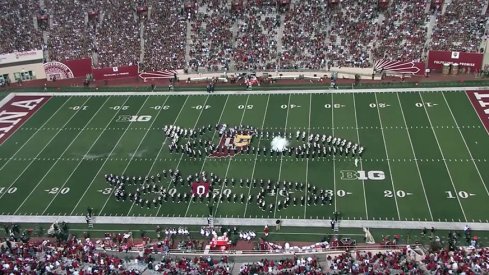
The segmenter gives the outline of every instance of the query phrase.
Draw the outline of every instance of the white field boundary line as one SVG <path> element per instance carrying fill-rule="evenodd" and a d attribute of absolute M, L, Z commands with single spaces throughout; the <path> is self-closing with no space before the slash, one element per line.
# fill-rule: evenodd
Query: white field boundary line
<path fill-rule="evenodd" d="M 267 100 L 267 102 L 264 113 L 261 128 L 259 129 L 262 133 L 263 132 L 262 128 L 263 129 L 266 119 L 268 108 L 269 103 L 270 95 L 268 95 Z M 258 152 L 256 152 L 252 171 L 251 178 L 253 181 L 257 161 L 258 157 Z M 244 215 L 243 213 L 243 218 L 246 218 L 247 209 L 248 207 L 249 201 L 247 200 L 245 206 Z M 262 138 L 262 134 L 261 132 L 256 148 L 259 148 Z M 247 198 L 249 197 L 251 192 L 251 188 L 252 184 L 250 184 L 248 192 L 248 196 Z"/>
<path fill-rule="evenodd" d="M 9 160 L 0 167 L 0 171 L 2 171 L 7 164 L 24 148 L 24 146 L 28 144 L 31 140 L 33 138 L 37 135 L 37 133 L 41 131 L 41 127 L 42 129 L 47 123 L 51 121 L 51 120 L 59 111 L 63 109 L 66 104 L 71 98 L 72 97 L 70 97 L 43 123 L 28 139 L 28 140 L 24 142 L 20 148 L 15 152 Z M 17 131 L 21 130 L 20 129 L 20 128 L 16 130 Z M 1 195 L 0 197 L 1 199 Z"/>
<path fill-rule="evenodd" d="M 186 105 L 188 100 L 189 96 L 187 96 L 173 123 L 174 126 L 177 122 L 179 117 Z M 158 153 L 158 156 L 162 151 L 168 138 L 166 136 L 162 143 L 161 147 Z M 149 171 L 149 173 L 152 173 L 152 171 L 156 162 L 157 157 L 152 165 L 152 166 Z M 161 203 L 155 215 L 156 216 L 158 216 L 160 210 L 161 210 L 162 205 Z M 134 202 L 129 211 L 128 210 L 128 215 L 130 214 L 132 207 L 133 209 Z M 168 190 L 171 184 L 171 182 L 168 184 L 166 189 Z M 180 157 L 178 164 L 178 166 L 181 160 L 181 158 Z M 205 103 L 204 106 L 206 105 Z M 203 107 L 202 110 L 204 109 Z M 195 124 L 194 127 L 195 129 Z"/>
<path fill-rule="evenodd" d="M 416 155 L 412 141 L 410 132 L 407 123 L 402 106 L 402 104 L 398 93 L 397 95 L 399 105 L 403 119 L 405 127 L 410 144 L 411 149 L 412 151 L 416 166 L 417 170 L 420 180 L 424 195 L 428 208 L 431 220 L 433 221 L 433 216 L 432 212 L 427 195 L 425 187 L 423 178 L 422 177 Z"/>
<path fill-rule="evenodd" d="M 222 112 L 221 110 L 220 116 L 217 123 L 221 123 L 222 118 L 224 113 L 229 99 L 229 95 L 227 95 L 226 100 L 223 107 L 222 108 Z M 192 203 L 192 198 L 190 198 L 187 207 L 184 217 L 186 217 L 190 208 L 190 206 Z M 200 171 L 201 174 L 204 169 L 205 165 L 205 164 L 208 158 L 208 156 L 206 156 L 203 161 Z M 212 136 L 211 141 L 213 141 L 216 135 L 217 131 L 218 130 L 215 130 Z M 204 107 L 207 102 L 208 96 L 204 105 Z M 199 114 L 199 119 L 197 120 L 200 120 L 200 116 Z M 180 163 L 179 161 L 179 163 L 178 166 Z"/>
<path fill-rule="evenodd" d="M 64 156 L 68 150 L 78 138 L 87 126 L 91 123 L 94 118 L 99 112 L 105 104 L 110 98 L 108 96 L 104 102 L 90 118 L 84 126 L 72 140 L 70 143 L 64 150 L 48 170 L 44 174 L 42 178 L 40 179 L 36 185 L 31 191 L 28 196 L 26 196 L 22 203 L 21 203 L 15 211 L 14 214 L 15 215 L 25 203 L 43 182 L 47 176 L 51 171 L 58 163 L 62 156 Z M 46 209 L 50 206 L 52 202 L 57 196 L 60 192 L 60 191 L 59 192 L 55 194 L 55 195 L 51 201 L 42 213 L 43 214 L 45 213 Z M 64 182 L 62 186 L 62 187 L 58 189 L 61 190 L 65 187 L 66 181 Z"/>
<path fill-rule="evenodd" d="M 202 106 L 204 106 L 203 107 L 200 112 L 199 115 L 196 120 L 193 127 L 194 131 L 197 125 L 204 110 L 210 95 L 208 93 L 207 96 Z M 175 168 L 175 170 L 177 170 L 184 156 L 184 153 L 182 152 L 178 162 Z M 160 209 L 161 211 L 162 204 L 161 204 L 158 209 L 156 215 L 157 216 L 158 216 Z M 169 189 L 171 185 L 171 180 L 168 184 L 166 189 L 169 190 Z M 204 157 L 207 158 L 207 156 Z M 214 134 L 213 137 L 214 139 Z M 204 160 L 205 162 L 205 159 Z M 191 201 L 191 198 L 190 199 Z"/>
<path fill-rule="evenodd" d="M 459 133 L 463 140 L 468 153 L 474 165 L 480 179 L 483 185 L 485 190 L 489 197 L 489 191 L 486 185 L 477 165 L 476 164 L 472 154 L 464 137 L 460 129 L 457 121 L 446 98 L 444 94 L 442 92 L 442 95 L 453 119 L 457 127 Z"/>
<path fill-rule="evenodd" d="M 246 99 L 245 105 L 242 115 L 241 119 L 239 124 L 241 125 L 243 121 L 247 108 L 249 100 L 249 96 L 251 95 L 248 95 Z M 224 179 L 226 179 L 233 159 L 230 155 L 226 171 L 224 177 Z M 215 210 L 213 214 L 213 217 L 215 217 L 217 213 L 218 208 L 221 201 L 219 198 Z M 220 194 L 222 194 L 225 186 L 224 182 L 223 181 L 221 188 Z M 250 187 L 252 183 L 250 181 Z"/>
<path fill-rule="evenodd" d="M 243 90 L 241 91 L 217 91 L 211 95 L 213 96 L 220 95 L 232 95 L 255 94 L 265 95 L 272 94 L 307 94 L 311 93 L 313 94 L 336 93 L 353 93 L 372 92 L 376 93 L 407 92 L 429 92 L 438 91 L 457 92 L 471 90 L 477 91 L 484 90 L 489 90 L 489 87 L 483 86 L 479 87 L 446 87 L 424 88 L 386 88 L 364 89 L 345 89 L 331 90 L 327 89 L 309 90 L 284 90 L 262 91 L 258 90 L 248 91 Z M 57 96 L 107 96 L 117 94 L 115 95 L 128 96 L 139 96 L 162 95 L 206 95 L 206 91 L 190 91 L 168 92 L 90 92 L 63 92 L 55 93 L 51 92 L 47 93 L 31 92 L 14 93 L 14 95 L 21 95 L 38 96 L 42 95 Z"/>
<path fill-rule="evenodd" d="M 311 115 L 312 103 L 312 94 L 310 94 L 309 97 L 309 103 L 308 122 L 308 137 L 310 134 Z M 309 170 L 309 158 L 307 158 L 306 161 L 306 165 L 305 178 L 306 186 L 305 190 L 307 191 L 308 176 Z M 305 202 L 304 209 L 304 219 L 306 219 L 307 202 L 306 204 Z M 305 198 L 306 200 L 306 197 Z"/>
<path fill-rule="evenodd" d="M 437 135 L 433 128 L 430 116 L 426 108 L 424 100 L 421 94 L 419 92 L 419 96 L 423 104 L 423 109 L 424 109 L 429 122 L 437 144 L 440 152 L 448 174 L 454 191 L 458 202 L 464 217 L 465 221 L 467 221 L 467 218 L 464 210 L 459 197 L 458 195 L 458 191 L 454 183 L 452 178 L 451 173 L 446 162 L 446 160 L 438 139 Z"/>
<path fill-rule="evenodd" d="M 152 120 L 150 127 L 147 128 L 146 131 L 143 136 L 140 140 L 137 147 L 136 148 L 132 154 L 123 171 L 121 174 L 124 175 L 126 171 L 131 163 L 149 131 L 152 127 L 157 117 L 160 113 L 163 108 L 160 108 L 157 113 L 156 117 Z M 99 211 L 99 214 L 102 213 L 106 206 L 109 200 L 110 200 L 116 189 L 116 188 L 113 187 L 105 202 L 102 207 Z M 122 139 L 122 138 L 128 130 L 130 126 L 131 126 L 133 122 L 131 122 L 127 128 L 125 130 L 114 147 L 109 155 L 110 156 L 113 152 Z M 150 97 L 148 96 L 143 103 L 137 112 L 137 114 L 139 114 L 148 101 Z M 95 176 L 96 177 L 103 167 L 105 167 L 105 162 Z M 164 105 L 168 99 L 166 96 Z"/>
<path fill-rule="evenodd" d="M 358 128 L 358 121 L 356 109 L 356 103 L 355 94 L 353 94 L 353 104 L 355 117 L 356 131 L 357 136 L 358 144 L 360 144 L 360 137 Z M 364 203 L 366 214 L 366 218 L 367 220 L 369 216 L 368 213 L 367 201 L 366 194 L 365 181 L 363 178 L 362 181 L 363 193 L 364 199 Z M 360 166 L 360 168 L 363 172 L 363 160 L 360 156 L 359 160 Z"/>
<path fill-rule="evenodd" d="M 134 151 L 122 172 L 121 175 L 124 175 L 132 162 L 137 152 L 140 148 L 144 141 L 151 128 L 153 128 L 153 126 L 157 119 L 160 115 L 163 108 L 161 107 L 152 121 L 150 127 L 147 128 L 137 147 Z M 108 202 L 112 197 L 113 193 L 114 192 L 116 188 L 112 186 L 112 189 L 106 200 L 104 204 L 98 213 L 102 213 L 106 206 Z M 171 96 L 167 96 L 161 106 L 164 106 L 170 97 Z M 143 103 L 143 107 L 145 105 L 147 101 L 150 97 L 147 97 L 146 101 Z M 156 162 L 156 157 L 153 163 Z M 134 202 L 131 207 L 131 209 L 134 204 Z M 129 127 L 125 130 L 129 129 Z"/>
<path fill-rule="evenodd" d="M 291 108 L 290 106 L 291 94 L 289 94 L 288 99 L 287 111 L 286 115 L 284 131 L 284 136 L 286 139 L 287 133 L 287 129 L 289 113 Z M 280 158 L 280 162 L 279 171 L 278 175 L 277 184 L 281 181 L 282 169 L 282 167 L 284 155 L 283 153 Z M 276 194 L 276 198 L 275 202 L 274 213 L 273 217 L 276 218 L 277 206 L 279 192 L 277 190 Z M 308 184 L 306 181 L 306 189 Z"/>
<path fill-rule="evenodd" d="M 77 202 L 70 214 L 74 214 L 73 213 L 84 198 L 86 194 L 93 184 L 98 175 L 107 162 L 117 146 L 124 136 L 127 131 L 127 128 L 129 128 L 132 123 L 133 122 L 131 122 L 126 129 L 121 135 L 117 141 L 109 154 L 102 164 L 101 164 L 99 169 L 94 176 L 89 184 L 80 198 Z M 105 132 L 105 130 L 103 130 L 87 152 L 87 154 L 88 154 L 98 141 L 98 140 Z M 122 109 L 123 108 L 120 108 L 109 121 L 107 125 L 108 126 L 119 113 Z M 145 104 L 147 99 L 146 99 L 139 109 L 135 114 L 139 114 L 140 111 Z M 119 106 L 124 106 L 130 98 L 131 97 L 127 97 L 126 100 Z M 76 169 L 75 170 L 77 169 L 79 165 L 83 162 L 83 158 L 82 158 L 79 163 Z"/>
<path fill-rule="evenodd" d="M 374 94 L 376 103 L 376 107 L 378 115 L 383 141 L 385 151 L 388 165 L 390 178 L 392 186 L 396 208 L 398 216 L 399 221 L 400 219 L 400 213 L 397 198 L 396 188 L 394 183 L 393 176 L 393 171 L 390 164 L 388 151 L 385 137 L 382 120 L 380 112 L 379 104 L 377 96 L 377 94 Z"/>
<path fill-rule="evenodd" d="M 444 222 L 422 221 L 405 221 L 379 220 L 342 220 L 342 227 L 347 228 L 361 228 L 366 227 L 370 228 L 403 229 L 413 229 L 418 230 L 424 227 L 429 228 L 432 226 L 440 230 L 462 230 L 468 224 L 472 230 L 481 231 L 489 231 L 489 223 L 479 222 Z M 137 217 L 97 216 L 97 224 L 128 224 L 132 225 L 137 224 L 145 224 L 154 225 L 158 224 L 175 225 L 202 225 L 207 224 L 207 218 L 175 217 Z M 38 223 L 42 224 L 63 221 L 74 224 L 76 223 L 81 224 L 85 223 L 85 216 L 56 216 L 16 215 L 0 215 L 0 220 L 4 223 Z M 256 226 L 263 226 L 269 224 L 274 224 L 277 219 L 233 218 L 219 218 L 219 225 Z M 281 219 L 283 226 L 306 227 L 322 227 L 327 228 L 330 224 L 329 220 L 317 219 Z"/>
<path fill-rule="evenodd" d="M 50 139 L 43 147 L 38 153 L 29 163 L 23 170 L 24 171 L 20 172 L 16 178 L 9 186 L 6 190 L 10 188 L 15 185 L 15 184 L 19 179 L 30 167 L 36 160 L 44 151 L 46 149 L 62 130 L 78 113 L 82 108 L 80 108 L 80 109 L 74 112 L 71 116 L 63 125 Z M 0 195 L 0 200 L 4 195 L 8 192 L 4 192 L 4 193 Z M 86 101 L 82 104 L 85 104 L 92 97 L 88 97 Z"/>
<path fill-rule="evenodd" d="M 1 100 L 0 101 L 0 108 L 2 107 L 13 98 L 15 98 L 13 97 L 17 94 L 13 93 L 10 93 Z"/>

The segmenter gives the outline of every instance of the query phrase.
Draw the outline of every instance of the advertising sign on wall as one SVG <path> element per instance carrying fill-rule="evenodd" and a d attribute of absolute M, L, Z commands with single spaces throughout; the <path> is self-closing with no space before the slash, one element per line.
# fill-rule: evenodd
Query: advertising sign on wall
<path fill-rule="evenodd" d="M 438 72 L 442 71 L 443 64 L 448 64 L 450 65 L 454 64 L 458 64 L 459 68 L 468 68 L 472 72 L 481 70 L 483 61 L 483 54 L 479 53 L 473 53 L 450 51 L 429 51 L 428 60 L 428 68 L 433 72 Z"/>
<path fill-rule="evenodd" d="M 138 75 L 138 67 L 137 65 L 133 65 L 131 66 L 109 67 L 108 68 L 94 69 L 92 70 L 93 76 L 95 80 L 106 80 L 122 78 L 135 77 L 139 76 Z"/>

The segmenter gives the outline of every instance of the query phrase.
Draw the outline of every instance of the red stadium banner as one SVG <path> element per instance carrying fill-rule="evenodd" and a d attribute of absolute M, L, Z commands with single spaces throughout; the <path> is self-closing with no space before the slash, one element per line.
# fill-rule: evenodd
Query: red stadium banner
<path fill-rule="evenodd" d="M 137 65 L 133 65 L 131 66 L 109 67 L 108 68 L 94 69 L 92 70 L 93 76 L 95 80 L 106 80 L 124 78 L 137 77 L 138 75 L 138 67 Z"/>
<path fill-rule="evenodd" d="M 425 64 L 421 62 L 413 62 L 393 61 L 385 59 L 379 59 L 374 64 L 374 70 L 377 72 L 384 72 L 393 74 L 416 75 L 423 75 L 425 71 Z"/>
<path fill-rule="evenodd" d="M 479 53 L 471 53 L 451 51 L 429 51 L 428 60 L 428 68 L 433 72 L 441 72 L 442 70 L 443 64 L 447 64 L 451 65 L 454 64 L 458 64 L 460 68 L 468 68 L 472 72 L 477 72 L 481 70 L 483 61 L 483 54 Z"/>
<path fill-rule="evenodd" d="M 80 77 L 84 77 L 88 74 L 92 73 L 92 63 L 90 57 L 85 59 L 72 60 L 68 60 L 61 62 L 56 61 L 48 62 L 44 63 L 43 66 L 48 80 L 52 80 L 55 78 L 58 80 L 63 79 L 67 79 Z"/>

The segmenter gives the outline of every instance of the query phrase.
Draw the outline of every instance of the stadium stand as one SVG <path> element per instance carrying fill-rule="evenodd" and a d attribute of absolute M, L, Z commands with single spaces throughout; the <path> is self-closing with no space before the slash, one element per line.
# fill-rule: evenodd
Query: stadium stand
<path fill-rule="evenodd" d="M 450 1 L 446 9 L 445 14 L 438 15 L 436 25 L 433 32 L 432 38 L 431 49 L 436 50 L 455 50 L 469 52 L 478 52 L 480 49 L 480 44 L 483 38 L 487 21 L 487 15 L 482 14 L 482 10 L 487 6 L 487 1 L 481 0 L 472 0 L 462 1 Z"/>
<path fill-rule="evenodd" d="M 49 40 L 48 47 L 49 55 L 51 60 L 64 60 L 85 58 L 91 55 L 91 51 L 94 47 L 94 35 L 96 30 L 96 26 L 93 21 L 85 22 L 85 17 L 83 12 L 88 10 L 87 3 L 82 1 L 78 3 L 80 5 L 64 5 L 65 1 L 59 0 L 45 0 L 45 6 L 47 11 L 51 16 L 53 24 L 49 31 Z"/>
<path fill-rule="evenodd" d="M 191 43 L 187 46 L 190 47 L 189 58 L 189 67 L 195 69 L 202 68 L 211 71 L 216 71 L 221 70 L 230 64 L 233 54 L 232 27 L 235 21 L 231 13 L 227 0 L 211 0 L 209 1 L 202 1 L 201 6 L 196 7 L 195 14 L 189 14 L 191 29 Z"/>
<path fill-rule="evenodd" d="M 462 1 L 458 0 L 446 1 L 442 9 L 436 11 L 430 10 L 431 0 L 391 0 L 385 10 L 379 9 L 377 0 L 360 1 L 345 0 L 334 6 L 329 0 L 293 1 L 283 6 L 269 0 L 242 3 L 225 0 L 203 0 L 190 4 L 182 0 L 173 0 L 164 3 L 156 0 L 118 1 L 97 0 L 69 2 L 58 0 L 33 1 L 21 0 L 17 1 L 1 1 L 0 5 L 5 13 L 0 20 L 0 52 L 5 53 L 46 48 L 48 60 L 66 60 L 93 57 L 95 67 L 113 67 L 141 63 L 144 70 L 185 69 L 204 71 L 262 70 L 293 69 L 316 70 L 332 67 L 370 67 L 375 60 L 382 59 L 406 61 L 417 61 L 425 57 L 428 49 L 479 52 L 483 40 L 487 37 L 487 17 L 483 12 L 487 7 L 487 1 L 479 0 Z M 139 8 L 144 8 L 145 12 L 140 12 Z"/>
<path fill-rule="evenodd" d="M 384 20 L 380 25 L 373 48 L 373 54 L 376 59 L 405 60 L 413 61 L 422 59 L 422 53 L 426 51 L 425 43 L 427 34 L 427 24 L 423 19 L 428 17 L 425 13 L 426 6 L 429 1 L 425 0 L 416 0 L 410 1 L 394 0 L 386 12 Z"/>
<path fill-rule="evenodd" d="M 35 49 L 42 49 L 43 43 L 41 31 L 34 29 L 33 22 L 36 15 L 41 14 L 41 10 L 39 6 L 35 1 L 25 0 L 21 0 L 17 1 L 0 1 L 0 8 L 2 11 L 2 16 L 0 16 L 0 53 L 9 53 L 19 51 L 27 51 Z"/>

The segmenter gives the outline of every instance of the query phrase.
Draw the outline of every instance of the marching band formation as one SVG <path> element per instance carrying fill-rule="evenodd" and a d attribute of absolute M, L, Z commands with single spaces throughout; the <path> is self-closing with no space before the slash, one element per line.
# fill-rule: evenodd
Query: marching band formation
<path fill-rule="evenodd" d="M 241 147 L 234 146 L 233 143 L 225 143 L 213 144 L 212 140 L 202 138 L 201 136 L 213 130 L 211 125 L 201 127 L 197 129 L 187 129 L 172 125 L 165 125 L 163 129 L 166 137 L 172 140 L 168 146 L 170 153 L 184 153 L 191 157 L 205 157 L 217 152 L 217 155 L 224 155 L 240 153 L 257 155 L 294 156 L 297 158 L 308 158 L 325 157 L 333 155 L 339 155 L 355 157 L 363 156 L 364 148 L 358 144 L 339 137 L 323 134 L 309 134 L 305 131 L 297 131 L 295 136 L 296 142 L 302 142 L 302 145 L 291 146 L 280 152 L 266 146 L 254 146 L 251 144 Z M 247 135 L 268 140 L 277 136 L 292 138 L 292 133 L 286 133 L 266 131 L 260 131 L 251 126 L 228 127 L 226 124 L 216 124 L 215 129 L 218 133 L 220 138 L 234 138 L 238 135 Z M 183 144 L 179 143 L 181 136 L 189 139 Z"/>

